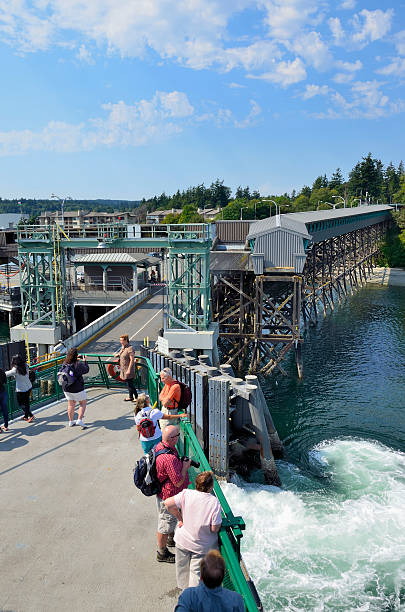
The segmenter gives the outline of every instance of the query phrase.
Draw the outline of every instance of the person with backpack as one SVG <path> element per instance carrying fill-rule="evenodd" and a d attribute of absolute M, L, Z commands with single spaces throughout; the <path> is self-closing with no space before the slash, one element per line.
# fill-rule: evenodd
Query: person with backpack
<path fill-rule="evenodd" d="M 25 359 L 22 355 L 18 354 L 18 355 L 13 356 L 11 363 L 11 369 L 5 372 L 6 377 L 15 377 L 16 383 L 16 391 L 17 401 L 20 407 L 22 407 L 24 411 L 24 417 L 21 418 L 28 422 L 32 422 L 35 418 L 30 409 L 30 396 L 32 385 L 29 374 L 29 367 Z"/>
<path fill-rule="evenodd" d="M 180 492 L 188 487 L 189 483 L 189 477 L 188 473 L 191 463 L 190 459 L 186 458 L 185 460 L 180 459 L 176 446 L 179 438 L 180 432 L 177 426 L 168 425 L 162 432 L 162 442 L 156 445 L 154 452 L 159 454 L 156 458 L 156 466 L 157 478 L 161 486 L 161 492 L 156 497 L 158 510 L 157 551 L 157 561 L 171 563 L 175 563 L 175 555 L 168 550 L 167 546 L 175 547 L 174 538 L 174 532 L 177 522 L 177 518 L 169 513 L 165 505 L 164 501 Z M 160 451 L 166 451 L 161 454 Z"/>
<path fill-rule="evenodd" d="M 177 419 L 181 417 L 187 417 L 187 413 L 179 414 L 177 415 L 165 414 L 159 409 L 150 406 L 150 400 L 149 395 L 144 394 L 140 394 L 137 399 L 134 411 L 134 417 L 137 427 L 142 447 L 145 454 L 146 454 L 162 440 L 162 432 L 159 426 L 159 419 L 166 419 L 170 420 Z"/>
<path fill-rule="evenodd" d="M 8 431 L 8 419 L 9 415 L 8 406 L 8 397 L 6 388 L 7 378 L 4 370 L 0 367 L 0 403 L 3 416 L 3 428 L 0 427 L 0 433 Z"/>
<path fill-rule="evenodd" d="M 83 375 L 89 373 L 89 367 L 85 355 L 81 361 L 76 348 L 71 348 L 67 353 L 61 369 L 58 374 L 58 382 L 61 386 L 68 403 L 67 409 L 69 422 L 69 428 L 78 425 L 84 429 L 86 426 L 83 421 L 87 403 L 87 396 L 84 387 L 84 382 Z M 79 404 L 78 419 L 74 421 L 75 412 L 75 408 L 77 401 Z"/>

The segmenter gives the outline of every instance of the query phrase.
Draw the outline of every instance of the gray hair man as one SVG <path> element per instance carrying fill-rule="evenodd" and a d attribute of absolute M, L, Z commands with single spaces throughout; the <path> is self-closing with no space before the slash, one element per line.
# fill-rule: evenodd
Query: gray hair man
<path fill-rule="evenodd" d="M 171 369 L 167 367 L 160 372 L 160 378 L 164 386 L 163 387 L 159 395 L 159 399 L 162 406 L 162 412 L 165 414 L 170 414 L 174 415 L 178 414 L 178 408 L 181 396 L 181 389 L 179 384 L 173 377 Z M 171 421 L 171 425 L 176 425 L 180 422 L 175 419 Z M 162 430 L 168 425 L 165 424 L 161 424 Z"/>

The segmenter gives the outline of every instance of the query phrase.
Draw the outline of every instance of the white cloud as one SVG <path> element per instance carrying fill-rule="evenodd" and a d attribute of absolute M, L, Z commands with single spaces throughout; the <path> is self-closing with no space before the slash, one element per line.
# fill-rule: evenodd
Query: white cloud
<path fill-rule="evenodd" d="M 292 61 L 282 61 L 275 65 L 273 70 L 257 76 L 249 73 L 248 78 L 251 78 L 263 80 L 281 85 L 283 87 L 302 81 L 306 78 L 306 72 L 304 64 L 299 57 Z"/>
<path fill-rule="evenodd" d="M 270 34 L 277 39 L 284 40 L 292 40 L 302 29 L 305 24 L 316 24 L 319 19 L 319 9 L 317 0 L 263 0 L 262 4 L 267 13 L 265 22 L 269 27 Z"/>
<path fill-rule="evenodd" d="M 392 60 L 391 63 L 384 67 L 380 69 L 376 70 L 377 73 L 389 76 L 393 76 L 402 78 L 405 77 L 405 58 L 397 57 Z"/>
<path fill-rule="evenodd" d="M 344 0 L 342 3 L 340 8 L 343 9 L 347 9 L 349 10 L 354 8 L 356 4 L 356 0 Z"/>
<path fill-rule="evenodd" d="M 383 38 L 390 30 L 394 13 L 393 9 L 387 9 L 385 12 L 379 9 L 372 11 L 365 9 L 354 16 L 352 21 L 355 31 L 352 37 L 352 41 L 363 46 L 373 41 Z"/>
<path fill-rule="evenodd" d="M 355 72 L 361 69 L 363 66 L 362 62 L 359 60 L 354 61 L 356 62 L 347 62 L 338 60 L 335 64 L 337 67 L 343 70 L 354 73 Z"/>
<path fill-rule="evenodd" d="M 393 37 L 393 41 L 395 45 L 397 52 L 401 55 L 405 55 L 405 30 L 403 30 L 394 35 Z"/>
<path fill-rule="evenodd" d="M 307 85 L 302 97 L 305 100 L 312 98 L 319 95 L 327 95 L 330 91 L 328 86 L 326 85 L 321 86 L 317 85 L 309 84 L 311 85 Z"/>
<path fill-rule="evenodd" d="M 95 63 L 90 51 L 88 50 L 84 44 L 82 44 L 79 49 L 79 50 L 76 55 L 77 59 L 79 59 L 79 61 L 84 62 L 90 64 L 90 65 Z"/>
<path fill-rule="evenodd" d="M 198 114 L 184 93 L 176 91 L 168 92 L 157 91 L 150 100 L 143 99 L 133 104 L 127 104 L 122 101 L 101 105 L 104 114 L 79 124 L 71 124 L 59 121 L 50 121 L 42 130 L 14 130 L 0 133 L 0 156 L 25 154 L 30 151 L 49 151 L 59 153 L 68 153 L 82 151 L 89 151 L 102 147 L 137 147 L 161 140 L 182 132 L 185 126 L 209 121 L 219 127 L 228 125 L 234 128 L 246 128 L 256 124 L 262 110 L 255 100 L 250 100 L 250 109 L 246 117 L 240 120 L 236 119 L 230 109 L 218 108 L 213 112 Z"/>
<path fill-rule="evenodd" d="M 387 95 L 381 90 L 383 83 L 374 80 L 372 81 L 358 81 L 352 84 L 350 92 L 350 97 L 345 97 L 339 92 L 332 92 L 330 96 L 332 102 L 335 108 L 330 108 L 325 112 L 314 115 L 315 117 L 325 119 L 335 119 L 345 117 L 356 119 L 377 119 L 401 112 L 405 111 L 405 104 L 403 100 L 391 101 Z"/>
<path fill-rule="evenodd" d="M 304 59 L 308 64 L 321 71 L 329 68 L 332 63 L 332 58 L 327 45 L 323 42 L 319 33 L 314 31 L 312 31 L 297 37 L 287 45 L 298 55 Z"/>
<path fill-rule="evenodd" d="M 91 119 L 86 123 L 81 123 L 76 125 L 55 121 L 51 121 L 41 130 L 37 132 L 30 130 L 0 132 L 0 154 L 5 155 L 21 154 L 30 151 L 52 151 L 61 153 L 95 149 L 100 146 L 139 146 L 152 141 L 160 140 L 168 136 L 183 131 L 184 120 L 194 116 L 194 109 L 184 92 L 174 91 L 170 92 L 158 92 L 149 100 L 141 100 L 131 105 L 121 102 L 104 104 L 102 108 L 107 115 Z"/>
<path fill-rule="evenodd" d="M 241 128 L 246 128 L 250 127 L 256 123 L 258 118 L 262 112 L 260 107 L 255 100 L 250 100 L 251 108 L 249 113 L 246 118 L 241 121 L 236 121 L 234 126 Z"/>
<path fill-rule="evenodd" d="M 237 89 L 242 89 L 246 88 L 246 86 L 235 82 L 231 82 L 229 85 L 230 88 Z"/>
<path fill-rule="evenodd" d="M 352 73 L 336 73 L 333 78 L 334 82 L 338 83 L 339 84 L 346 84 L 354 80 L 354 74 Z"/>
<path fill-rule="evenodd" d="M 344 30 L 343 30 L 340 19 L 336 17 L 328 19 L 328 22 L 331 32 L 336 44 L 339 44 L 344 40 L 345 36 Z"/>

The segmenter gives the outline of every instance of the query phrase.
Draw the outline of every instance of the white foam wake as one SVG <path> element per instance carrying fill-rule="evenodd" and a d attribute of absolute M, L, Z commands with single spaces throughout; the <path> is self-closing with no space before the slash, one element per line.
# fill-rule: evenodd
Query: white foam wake
<path fill-rule="evenodd" d="M 405 610 L 405 455 L 373 442 L 357 440 L 338 440 L 320 444 L 311 451 L 309 460 L 318 476 L 307 476 L 290 464 L 279 462 L 280 474 L 285 486 L 284 490 L 257 484 L 248 484 L 238 480 L 223 485 L 224 491 L 235 514 L 241 514 L 247 523 L 247 530 L 243 538 L 243 554 L 263 601 L 265 610 L 363 611 Z"/>

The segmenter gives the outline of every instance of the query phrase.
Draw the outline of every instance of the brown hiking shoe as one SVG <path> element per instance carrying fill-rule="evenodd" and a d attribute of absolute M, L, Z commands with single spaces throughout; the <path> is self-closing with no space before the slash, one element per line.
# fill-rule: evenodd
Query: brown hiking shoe
<path fill-rule="evenodd" d="M 175 554 L 171 553 L 166 547 L 164 553 L 159 553 L 161 552 L 157 551 L 157 561 L 160 562 L 175 563 Z"/>

